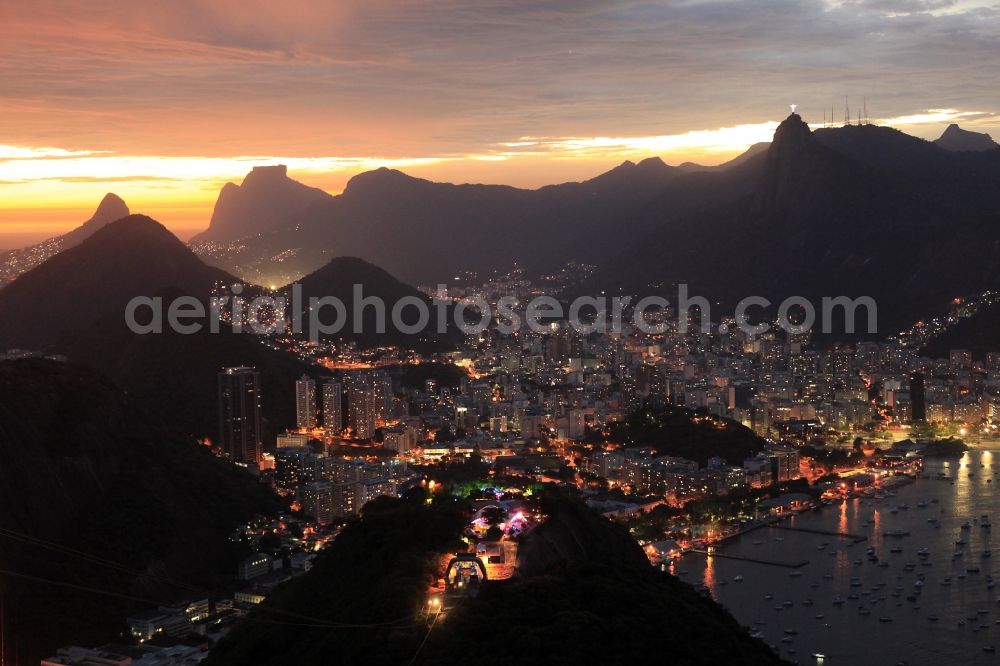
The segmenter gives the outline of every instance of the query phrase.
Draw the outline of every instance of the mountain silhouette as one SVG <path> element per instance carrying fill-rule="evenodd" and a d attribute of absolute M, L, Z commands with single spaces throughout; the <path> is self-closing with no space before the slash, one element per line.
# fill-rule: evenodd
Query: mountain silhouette
<path fill-rule="evenodd" d="M 114 193 L 108 193 L 104 197 L 92 217 L 80 226 L 65 234 L 48 239 L 40 243 L 24 248 L 0 252 L 0 287 L 11 281 L 21 274 L 33 268 L 55 254 L 78 244 L 109 223 L 127 216 L 131 213 L 124 201 Z"/>
<path fill-rule="evenodd" d="M 725 309 L 714 316 L 732 315 L 732 306 L 745 296 L 760 295 L 775 303 L 795 294 L 820 302 L 823 296 L 872 296 L 878 303 L 879 333 L 893 332 L 956 296 L 983 291 L 1000 280 L 1000 152 L 955 153 L 890 128 L 865 125 L 811 131 L 796 113 L 782 122 L 767 150 L 728 170 L 688 174 L 669 183 L 661 196 L 641 213 L 651 232 L 629 243 L 598 272 L 589 288 L 641 293 L 659 290 L 677 297 L 672 285 L 687 282 L 690 292 L 721 302 Z"/>
<path fill-rule="evenodd" d="M 153 219 L 140 215 L 132 215 L 103 226 L 79 244 L 55 255 L 0 290 L 0 348 L 46 349 L 73 331 L 82 330 L 109 314 L 122 317 L 129 300 L 136 296 L 154 296 L 170 288 L 207 299 L 217 284 L 233 284 L 239 280 L 218 269 L 208 267 L 168 230 Z"/>
<path fill-rule="evenodd" d="M 513 260 L 542 270 L 572 259 L 583 261 L 601 259 L 607 252 L 607 236 L 628 231 L 620 223 L 630 219 L 681 172 L 656 158 L 637 163 L 627 162 L 588 181 L 548 186 L 533 190 L 497 185 L 435 183 L 384 167 L 352 177 L 341 195 L 320 200 L 288 216 L 286 229 L 254 236 L 248 233 L 227 248 L 198 242 L 192 246 L 210 262 L 261 284 L 284 284 L 313 271 L 335 256 L 357 256 L 381 267 L 410 284 L 430 284 L 450 278 L 457 270 L 468 269 L 484 272 L 509 267 Z"/>
<path fill-rule="evenodd" d="M 984 144 L 987 137 L 952 127 L 935 143 L 886 127 L 864 124 L 814 130 L 796 113 L 779 123 L 772 142 L 757 144 L 735 159 L 718 167 L 668 166 L 657 158 L 624 163 L 590 180 L 529 190 L 497 185 L 434 183 L 386 167 L 354 176 L 340 196 L 323 198 L 286 217 L 284 229 L 244 237 L 226 246 L 196 247 L 209 262 L 265 284 L 283 284 L 325 265 L 333 256 L 356 256 L 379 266 L 409 284 L 435 284 L 467 269 L 484 274 L 518 265 L 535 275 L 556 270 L 569 260 L 595 264 L 600 268 L 586 288 L 590 293 L 611 290 L 643 295 L 685 281 L 692 290 L 730 307 L 745 296 L 760 295 L 777 302 L 793 294 L 807 297 L 870 296 L 876 299 L 881 333 L 901 328 L 959 295 L 978 293 L 1000 283 L 1000 150 L 952 150 L 958 142 Z"/>
<path fill-rule="evenodd" d="M 221 190 L 214 209 L 209 228 L 190 240 L 196 242 L 228 241 L 279 229 L 286 225 L 291 218 L 313 203 L 332 198 L 329 194 L 319 189 L 307 186 L 288 177 L 286 165 L 254 167 L 239 186 L 228 182 Z"/>
<path fill-rule="evenodd" d="M 342 330 L 324 337 L 354 341 L 364 348 L 393 344 L 420 351 L 431 352 L 452 349 L 463 335 L 453 323 L 452 307 L 447 307 L 448 327 L 443 333 L 437 333 L 437 309 L 427 295 L 401 282 L 382 269 L 357 257 L 337 257 L 319 269 L 297 281 L 301 291 L 301 304 L 304 321 L 308 322 L 309 298 L 334 297 L 345 305 L 346 318 Z M 401 330 L 393 324 L 391 313 L 394 305 L 405 300 L 422 302 L 430 316 L 425 327 L 418 334 Z M 364 308 L 360 321 L 354 317 L 356 301 L 354 290 L 355 285 L 360 285 L 363 299 L 376 298 L 384 303 L 385 333 L 377 333 L 377 312 L 371 307 Z M 412 325 L 418 320 L 415 307 L 409 306 L 400 312 L 404 325 Z M 321 321 L 330 325 L 337 317 L 332 307 L 322 312 Z M 292 296 L 291 287 L 287 287 L 282 291 L 291 303 Z"/>
<path fill-rule="evenodd" d="M 251 333 L 235 333 L 223 323 L 218 333 L 211 333 L 207 324 L 196 334 L 174 333 L 164 318 L 164 333 L 139 335 L 127 328 L 124 316 L 127 303 L 136 295 L 163 299 L 164 311 L 175 296 L 192 296 L 206 304 L 218 286 L 236 284 L 238 279 L 218 269 L 207 266 L 167 229 L 147 216 L 133 215 L 107 225 L 79 244 L 51 258 L 0 290 L 0 349 L 17 348 L 65 354 L 70 360 L 94 367 L 115 380 L 149 411 L 166 419 L 178 432 L 191 437 L 217 437 L 216 375 L 223 366 L 252 366 L 261 371 L 265 440 L 294 423 L 294 403 L 286 397 L 293 394 L 295 380 L 308 368 L 305 364 L 260 344 Z M 246 298 L 252 298 L 256 291 L 252 286 L 243 291 Z"/>
<path fill-rule="evenodd" d="M 952 151 L 983 151 L 992 150 L 1000 147 L 989 134 L 972 132 L 961 128 L 956 124 L 950 124 L 939 139 L 933 142 L 940 147 Z"/>

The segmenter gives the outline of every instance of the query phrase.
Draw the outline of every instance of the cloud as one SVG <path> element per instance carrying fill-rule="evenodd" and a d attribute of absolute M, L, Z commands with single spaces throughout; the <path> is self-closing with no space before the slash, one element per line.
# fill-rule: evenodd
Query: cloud
<path fill-rule="evenodd" d="M 834 3 L 821 0 L 730 0 L 538 2 L 491 1 L 472 3 L 457 0 L 281 3 L 227 1 L 172 3 L 68 2 L 6 3 L 0 7 L 0 111 L 5 119 L 6 141 L 20 145 L 49 145 L 171 157 L 250 155 L 379 155 L 389 159 L 441 155 L 491 155 L 498 144 L 520 137 L 662 137 L 715 128 L 761 125 L 781 116 L 790 102 L 816 117 L 844 98 L 868 96 L 870 113 L 889 118 L 928 108 L 996 110 L 995 72 L 1000 70 L 1000 12 L 994 2 L 875 0 Z"/>
<path fill-rule="evenodd" d="M 62 148 L 18 146 L 4 145 L 0 144 L 0 160 L 41 159 L 75 157 L 100 154 L 103 151 L 79 150 L 67 150 Z"/>
<path fill-rule="evenodd" d="M 300 157 L 250 156 L 218 157 L 188 156 L 152 156 L 108 154 L 92 155 L 87 151 L 75 151 L 83 156 L 54 160 L 47 159 L 48 155 L 40 155 L 19 151 L 17 146 L 0 146 L 0 181 L 7 183 L 29 183 L 38 181 L 93 182 L 165 181 L 183 183 L 200 182 L 217 183 L 232 179 L 241 179 L 254 166 L 264 164 L 286 164 L 291 170 L 300 172 L 361 171 L 384 166 L 398 168 L 422 165 L 456 159 L 447 157 L 422 157 L 395 159 L 372 157 Z M 3 159 L 4 149 L 15 156 Z"/>

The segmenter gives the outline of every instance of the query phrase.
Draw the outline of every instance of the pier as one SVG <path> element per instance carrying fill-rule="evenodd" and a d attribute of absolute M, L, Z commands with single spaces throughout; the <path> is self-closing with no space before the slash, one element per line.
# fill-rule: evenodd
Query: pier
<path fill-rule="evenodd" d="M 839 538 L 850 539 L 854 543 L 859 543 L 868 539 L 867 535 L 852 534 L 843 532 L 822 530 L 818 529 L 793 527 L 773 524 L 769 528 L 829 536 Z"/>
<path fill-rule="evenodd" d="M 753 563 L 792 569 L 797 569 L 802 567 L 809 563 L 809 560 L 804 560 L 797 562 L 786 562 L 774 560 L 767 560 L 743 556 L 726 554 L 717 551 L 709 553 L 708 551 L 692 549 L 685 552 L 700 554 L 709 557 L 714 557 L 737 560 Z"/>

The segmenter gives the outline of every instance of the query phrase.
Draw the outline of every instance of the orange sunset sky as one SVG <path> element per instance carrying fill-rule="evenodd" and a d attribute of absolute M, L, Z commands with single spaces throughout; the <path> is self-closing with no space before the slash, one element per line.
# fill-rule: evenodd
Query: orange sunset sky
<path fill-rule="evenodd" d="M 120 194 L 133 211 L 153 215 L 184 239 L 206 227 L 220 186 L 229 179 L 238 182 L 254 164 L 287 163 L 291 177 L 335 193 L 359 171 L 386 165 L 426 178 L 456 182 L 494 182 L 529 187 L 590 177 L 622 161 L 658 155 L 668 162 L 719 163 L 768 138 L 793 102 L 808 123 L 818 127 L 833 107 L 842 123 L 845 94 L 855 111 L 865 97 L 872 120 L 932 139 L 949 123 L 999 135 L 1000 7 L 979 0 L 729 0 L 530 2 L 403 1 L 353 2 L 180 1 L 176 2 L 0 2 L 0 248 L 17 247 L 64 232 L 87 219 L 105 192 Z"/>

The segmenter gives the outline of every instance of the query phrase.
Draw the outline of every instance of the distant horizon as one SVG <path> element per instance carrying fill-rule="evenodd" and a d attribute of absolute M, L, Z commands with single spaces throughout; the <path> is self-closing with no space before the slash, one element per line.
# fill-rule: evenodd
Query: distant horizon
<path fill-rule="evenodd" d="M 285 157 L 259 158 L 237 157 L 227 161 L 216 158 L 204 158 L 209 163 L 216 163 L 223 168 L 244 168 L 241 173 L 185 180 L 186 188 L 170 192 L 150 180 L 119 177 L 93 178 L 80 182 L 57 177 L 47 184 L 57 188 L 65 179 L 78 188 L 78 197 L 63 205 L 48 205 L 53 199 L 43 193 L 19 206 L 0 205 L 0 252 L 29 246 L 70 231 L 89 219 L 106 193 L 113 193 L 121 197 L 133 213 L 142 213 L 159 221 L 184 242 L 208 228 L 219 190 L 228 182 L 239 184 L 254 167 L 287 164 L 290 178 L 334 195 L 340 194 L 350 179 L 357 175 L 383 167 L 399 170 L 413 177 L 446 183 L 503 185 L 526 189 L 535 189 L 556 184 L 585 181 L 613 169 L 626 161 L 639 162 L 645 159 L 659 158 L 672 167 L 691 162 L 703 166 L 717 166 L 737 157 L 757 143 L 769 142 L 778 121 L 768 121 L 754 126 L 767 129 L 766 138 L 710 153 L 676 151 L 666 154 L 641 153 L 641 147 L 615 152 L 611 155 L 560 161 L 561 173 L 568 177 L 544 179 L 545 174 L 520 169 L 527 157 L 499 160 L 398 160 L 381 164 L 374 162 L 363 167 L 342 167 L 323 171 L 312 168 L 310 158 Z M 954 110 L 940 110 L 886 120 L 905 120 L 905 124 L 887 125 L 916 137 L 931 141 L 939 137 L 950 124 L 958 124 L 964 129 L 993 135 L 989 128 L 965 121 L 974 119 Z M 171 166 L 173 159 L 189 162 L 192 158 L 161 158 L 147 159 L 153 165 L 158 159 Z M 802 117 L 812 130 L 841 124 L 810 123 L 808 117 Z M 18 184 L 0 177 L 0 188 L 17 188 Z M 694 130 L 686 135 L 704 136 L 710 132 Z M 22 188 L 34 189 L 39 183 L 23 183 Z M 6 161 L 0 157 L 0 171 Z M 90 159 L 115 159 L 110 156 Z M 462 172 L 471 176 L 463 180 Z M 805 114 L 800 107 L 795 113 Z"/>

